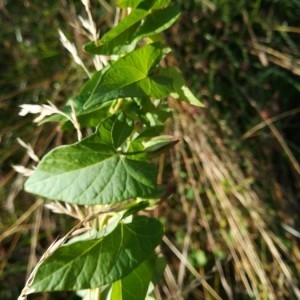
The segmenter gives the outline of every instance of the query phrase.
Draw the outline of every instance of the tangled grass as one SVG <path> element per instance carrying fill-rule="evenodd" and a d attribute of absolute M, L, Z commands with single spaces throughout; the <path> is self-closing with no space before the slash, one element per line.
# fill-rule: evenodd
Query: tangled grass
<path fill-rule="evenodd" d="M 207 107 L 201 110 L 172 102 L 174 116 L 168 129 L 170 133 L 182 137 L 182 141 L 171 151 L 170 159 L 162 157 L 161 162 L 169 180 L 167 183 L 175 192 L 156 212 L 165 223 L 166 233 L 161 250 L 169 260 L 164 279 L 155 292 L 156 299 L 298 299 L 300 278 L 299 223 L 300 152 L 299 143 L 299 91 L 300 57 L 298 19 L 300 7 L 297 1 L 209 1 L 177 1 L 184 11 L 181 20 L 165 37 L 175 50 L 175 55 L 168 63 L 180 65 L 192 87 L 206 103 Z M 20 1 L 17 5 L 3 2 L 0 6 L 2 22 L 1 36 L 4 43 L 3 52 L 0 105 L 1 170 L 0 177 L 0 200 L 2 208 L 0 219 L 1 262 L 0 267 L 0 299 L 15 299 L 39 257 L 61 232 L 73 226 L 72 218 L 57 216 L 45 208 L 41 199 L 35 199 L 22 191 L 23 176 L 17 174 L 11 166 L 16 164 L 30 167 L 33 161 L 16 141 L 18 137 L 30 144 L 39 157 L 52 148 L 75 138 L 55 126 L 33 128 L 30 117 L 21 119 L 18 115 L 18 105 L 26 103 L 45 103 L 49 98 L 59 107 L 85 79 L 88 73 L 75 63 L 59 43 L 57 29 L 61 28 L 76 46 L 78 58 L 88 61 L 81 49 L 87 36 L 78 15 L 85 15 L 82 5 L 65 1 L 56 4 L 36 1 Z M 114 24 L 114 7 L 107 1 L 98 1 L 93 12 L 97 27 L 104 30 Z M 36 299 L 77 299 L 71 294 L 62 293 L 54 295 L 38 295 Z M 61 207 L 65 215 L 77 215 L 73 208 Z"/>

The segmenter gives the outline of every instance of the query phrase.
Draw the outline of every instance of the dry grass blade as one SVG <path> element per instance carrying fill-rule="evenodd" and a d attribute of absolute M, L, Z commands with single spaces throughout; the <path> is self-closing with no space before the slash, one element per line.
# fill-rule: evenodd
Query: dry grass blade
<path fill-rule="evenodd" d="M 66 203 L 64 205 L 60 202 L 56 201 L 54 202 L 48 203 L 44 205 L 47 209 L 51 210 L 53 213 L 60 214 L 64 214 L 72 217 L 81 221 L 84 219 L 84 215 L 82 211 L 79 206 Z"/>
<path fill-rule="evenodd" d="M 32 227 L 37 228 L 35 223 L 33 223 L 33 226 L 25 224 L 24 223 L 36 212 L 41 210 L 43 202 L 39 199 L 27 210 L 27 211 L 23 213 L 21 217 L 12 225 L 10 227 L 6 228 L 4 232 L 1 233 L 0 238 L 0 243 L 1 243 L 6 239 L 10 237 L 12 237 L 12 241 L 6 255 L 3 259 L 0 264 L 0 273 L 4 270 L 7 264 L 9 256 L 14 250 L 14 249 L 18 242 L 22 234 Z M 34 242 L 32 244 L 32 248 L 30 249 L 34 249 Z"/>
<path fill-rule="evenodd" d="M 293 73 L 298 76 L 300 76 L 300 60 L 296 59 L 292 56 L 285 53 L 283 53 L 272 48 L 262 45 L 258 43 L 253 43 L 249 45 L 249 52 L 253 55 L 257 56 L 260 58 L 263 54 L 266 59 L 266 60 L 287 70 Z M 265 65 L 265 63 L 262 64 Z"/>
<path fill-rule="evenodd" d="M 297 173 L 299 176 L 300 174 L 300 165 L 296 158 L 288 146 L 287 143 L 284 138 L 280 132 L 273 123 L 276 118 L 276 117 L 272 118 L 268 118 L 264 117 L 257 107 L 256 101 L 248 96 L 241 88 L 241 91 L 244 95 L 246 99 L 248 99 L 249 103 L 255 108 L 257 112 L 260 116 L 265 124 L 270 130 L 280 145 L 290 161 L 294 169 Z M 294 113 L 298 113 L 300 109 L 296 109 L 292 111 Z M 278 117 L 283 117 L 287 115 L 289 113 L 287 112 Z"/>
<path fill-rule="evenodd" d="M 36 263 L 37 262 L 36 251 L 38 245 L 39 237 L 39 231 L 41 227 L 42 216 L 43 208 L 41 205 L 35 212 L 31 237 L 30 249 L 30 253 L 27 268 L 27 274 L 26 278 L 28 278 Z"/>
<path fill-rule="evenodd" d="M 297 160 L 296 158 L 288 146 L 285 140 L 280 132 L 270 121 L 266 119 L 264 120 L 266 124 L 270 129 L 274 136 L 276 138 L 283 150 L 285 152 L 289 159 L 296 172 L 300 175 L 300 165 Z"/>
<path fill-rule="evenodd" d="M 282 26 L 274 26 L 273 29 L 274 30 L 282 32 L 287 32 L 300 34 L 300 28 L 298 27 Z"/>
<path fill-rule="evenodd" d="M 281 52 L 277 50 L 262 44 L 258 42 L 258 40 L 251 23 L 247 12 L 243 10 L 243 15 L 244 23 L 247 28 L 251 40 L 248 44 L 248 49 L 249 53 L 253 55 L 258 57 L 263 66 L 268 66 L 269 62 L 279 66 L 293 73 L 298 76 L 300 75 L 300 60 L 289 54 Z M 294 33 L 296 28 L 293 28 Z M 299 28 L 298 29 L 299 32 Z"/>
<path fill-rule="evenodd" d="M 27 299 L 27 295 L 28 295 L 35 292 L 35 290 L 34 289 L 30 287 L 34 279 L 36 273 L 40 265 L 54 252 L 65 242 L 68 236 L 68 235 L 54 242 L 49 246 L 47 250 L 40 259 L 40 260 L 35 267 L 28 278 L 26 283 L 18 298 L 18 300 L 22 300 Z"/>
<path fill-rule="evenodd" d="M 180 260 L 193 275 L 204 287 L 210 294 L 213 298 L 214 299 L 220 300 L 222 299 L 206 281 L 205 278 L 201 277 L 197 271 L 191 264 L 188 260 L 186 256 L 183 255 L 169 239 L 165 236 L 164 236 L 163 240 L 164 242 L 170 249 Z M 178 292 L 182 291 L 182 289 L 179 289 Z M 171 296 L 174 297 L 174 295 Z"/>
<path fill-rule="evenodd" d="M 91 77 L 91 75 L 87 68 L 80 57 L 77 50 L 75 45 L 68 40 L 64 33 L 60 30 L 59 29 L 59 34 L 60 40 L 63 46 L 68 50 L 72 57 L 75 63 L 82 67 L 86 74 L 90 77 Z"/>
<path fill-rule="evenodd" d="M 298 258 L 289 254 L 278 239 L 274 239 L 275 233 L 270 229 L 267 207 L 263 206 L 263 201 L 250 184 L 255 178 L 249 178 L 241 168 L 235 152 L 225 146 L 223 142 L 205 119 L 205 115 L 199 116 L 199 112 L 185 106 L 176 107 L 178 114 L 175 118 L 174 123 L 176 134 L 184 137 L 185 142 L 178 146 L 172 156 L 174 175 L 179 187 L 180 197 L 187 220 L 190 220 L 193 206 L 195 202 L 198 209 L 197 214 L 198 218 L 197 222 L 203 229 L 201 240 L 202 246 L 211 251 L 215 262 L 214 268 L 218 271 L 218 277 L 222 287 L 212 286 L 213 289 L 223 291 L 227 299 L 236 299 L 236 295 L 247 295 L 256 299 L 277 299 L 289 295 L 299 297 L 299 290 L 287 261 L 283 259 L 282 255 L 288 256 L 293 265 Z M 230 261 L 226 263 L 215 254 L 220 247 Z M 194 196 L 194 202 L 186 199 L 186 190 L 191 188 Z M 199 247 L 199 242 L 192 238 L 188 247 Z M 188 251 L 183 242 L 181 255 L 186 258 Z M 187 182 L 183 182 L 180 173 L 187 172 Z M 196 233 L 187 231 L 188 239 Z M 275 274 L 281 274 L 284 280 L 280 281 Z M 205 267 L 201 267 L 199 271 L 205 274 Z M 260 245 L 264 245 L 265 250 L 261 252 Z M 181 277 L 178 283 L 182 284 L 183 279 Z M 210 298 L 206 294 L 203 298 Z M 185 280 L 191 277 L 186 275 Z M 228 268 L 233 269 L 229 273 Z"/>
<path fill-rule="evenodd" d="M 290 110 L 270 118 L 266 119 L 262 122 L 258 124 L 243 134 L 242 139 L 246 139 L 252 136 L 257 132 L 270 124 L 289 116 L 300 113 L 300 108 L 295 108 L 297 109 Z"/>
<path fill-rule="evenodd" d="M 28 219 L 29 219 L 34 212 L 35 211 L 40 207 L 42 206 L 43 202 L 41 199 L 38 199 L 29 209 L 22 214 L 22 215 L 11 227 L 7 228 L 6 229 L 0 236 L 0 242 L 4 241 L 3 240 L 16 232 L 18 232 L 20 229 L 20 225 Z"/>

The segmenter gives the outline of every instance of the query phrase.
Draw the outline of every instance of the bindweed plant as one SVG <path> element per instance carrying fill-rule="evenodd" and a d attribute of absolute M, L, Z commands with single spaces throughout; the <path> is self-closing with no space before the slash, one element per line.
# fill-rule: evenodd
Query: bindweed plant
<path fill-rule="evenodd" d="M 194 96 L 187 86 L 179 70 L 174 67 L 162 67 L 160 62 L 171 50 L 164 45 L 161 32 L 170 27 L 179 17 L 181 11 L 168 0 L 117 0 L 120 9 L 126 9 L 127 15 L 98 41 L 94 29 L 91 25 L 92 41 L 84 46 L 85 51 L 103 63 L 105 57 L 104 67 L 94 72 L 76 95 L 70 98 L 62 110 L 58 110 L 53 104 L 45 105 L 38 110 L 45 118 L 42 122 L 59 122 L 64 130 L 76 128 L 78 142 L 57 147 L 43 157 L 25 183 L 25 191 L 56 201 L 47 205 L 54 210 L 72 210 L 79 220 L 79 224 L 63 237 L 52 244 L 40 260 L 28 280 L 19 299 L 23 299 L 30 293 L 50 291 L 75 291 L 85 299 L 144 299 L 151 294 L 153 287 L 158 281 L 164 269 L 164 261 L 155 251 L 162 239 L 164 232 L 163 227 L 159 220 L 138 212 L 150 208 L 158 203 L 165 193 L 164 187 L 157 184 L 158 168 L 154 158 L 178 142 L 178 138 L 163 134 L 165 123 L 172 113 L 167 100 L 170 97 L 198 106 L 202 106 L 201 102 Z M 91 18 L 88 1 L 82 1 L 86 6 L 89 18 Z M 76 51 L 69 43 L 69 48 L 76 60 Z M 24 105 L 22 115 L 31 107 Z M 81 59 L 77 58 L 78 64 L 83 64 Z M 60 32 L 62 41 L 65 37 Z"/>

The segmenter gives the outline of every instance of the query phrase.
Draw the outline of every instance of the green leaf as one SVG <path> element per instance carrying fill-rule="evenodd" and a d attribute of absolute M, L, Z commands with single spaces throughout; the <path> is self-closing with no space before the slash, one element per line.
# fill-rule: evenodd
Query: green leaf
<path fill-rule="evenodd" d="M 163 8 L 167 6 L 171 3 L 171 0 L 145 0 L 141 2 L 138 7 L 142 7 L 148 9 L 156 9 Z"/>
<path fill-rule="evenodd" d="M 129 8 L 127 7 L 135 8 L 142 2 L 146 0 L 117 0 L 117 5 L 121 8 Z"/>
<path fill-rule="evenodd" d="M 172 96 L 177 99 L 187 102 L 195 106 L 201 107 L 205 106 L 202 103 L 192 92 L 186 85 L 185 81 L 181 73 L 178 69 L 174 67 L 169 67 L 171 68 L 166 68 L 161 70 L 160 75 L 161 77 L 172 78 L 172 86 L 169 86 L 168 88 Z M 165 88 L 167 88 L 166 85 Z"/>
<path fill-rule="evenodd" d="M 150 159 L 166 151 L 178 143 L 179 139 L 173 136 L 163 135 L 152 137 L 151 138 L 141 135 L 132 141 L 129 145 L 127 155 L 131 158 L 135 160 L 145 160 Z M 151 131 L 148 132 L 151 133 Z"/>
<path fill-rule="evenodd" d="M 154 154 L 158 154 L 169 149 L 179 142 L 179 139 L 175 137 L 167 135 L 161 135 L 142 142 L 143 146 L 144 146 L 144 150 L 146 153 L 150 153 L 154 155 Z"/>
<path fill-rule="evenodd" d="M 150 77 L 155 67 L 166 52 L 159 44 L 151 44 L 134 51 L 121 58 L 103 73 L 102 71 L 95 73 L 93 77 L 86 83 L 81 92 L 81 93 L 89 97 L 84 106 L 87 109 L 91 109 L 91 107 L 100 105 L 105 102 L 115 99 L 127 97 L 143 97 L 148 96 L 159 97 L 166 94 L 161 83 L 156 84 L 152 83 Z"/>
<path fill-rule="evenodd" d="M 152 291 L 155 285 L 160 281 L 162 277 L 167 263 L 166 262 L 165 258 L 153 255 L 141 264 L 135 270 L 125 277 L 120 280 L 113 283 L 112 286 L 110 296 L 105 298 L 107 300 L 141 300 L 148 299 L 147 297 Z"/>
<path fill-rule="evenodd" d="M 163 274 L 167 264 L 165 257 L 157 257 L 156 259 L 154 272 L 152 281 L 154 284 L 158 284 L 162 278 L 163 276 Z"/>
<path fill-rule="evenodd" d="M 146 197 L 153 194 L 156 190 L 157 168 L 147 162 L 131 160 L 120 154 L 111 146 L 103 143 L 97 133 L 73 145 L 59 147 L 53 150 L 45 156 L 39 164 L 34 172 L 25 183 L 25 190 L 31 193 L 52 199 L 64 201 L 71 203 L 84 205 L 111 204 L 135 197 Z"/>
<path fill-rule="evenodd" d="M 175 5 L 161 9 L 154 10 L 150 13 L 148 15 L 145 19 L 136 33 L 135 40 L 136 42 L 146 37 L 151 37 L 152 35 L 160 33 L 173 25 L 179 17 L 181 13 L 179 9 L 176 5 Z"/>
<path fill-rule="evenodd" d="M 121 8 L 125 8 L 130 7 L 135 8 L 140 5 L 148 5 L 148 7 L 159 8 L 164 7 L 170 4 L 171 0 L 117 0 L 117 5 Z"/>
<path fill-rule="evenodd" d="M 148 288 L 153 276 L 155 264 L 155 256 L 152 256 L 141 264 L 128 275 L 125 277 L 113 283 L 112 286 L 111 296 L 110 300 L 144 300 L 147 294 Z"/>
<path fill-rule="evenodd" d="M 169 7 L 163 8 L 159 6 L 155 5 L 155 7 L 146 7 L 143 9 L 135 9 L 115 27 L 108 32 L 97 42 L 90 42 L 84 46 L 84 49 L 91 54 L 103 54 L 107 55 L 114 54 L 120 54 L 132 51 L 135 47 L 138 41 L 145 37 L 150 37 L 153 35 L 160 33 L 173 25 L 180 15 L 180 11 L 178 7 L 174 5 Z M 150 6 L 148 2 L 146 6 Z"/>
<path fill-rule="evenodd" d="M 184 80 L 180 72 L 176 68 L 172 67 L 164 69 L 154 68 L 163 55 L 163 49 L 157 44 L 151 44 L 132 52 L 117 61 L 108 69 L 104 73 L 101 71 L 95 74 L 86 84 L 80 93 L 85 94 L 88 99 L 84 106 L 87 110 L 96 109 L 106 101 L 108 101 L 119 98 L 130 97 L 144 97 L 163 98 L 171 94 L 174 98 L 182 100 L 199 107 L 204 106 L 194 95 L 186 85 Z"/>
<path fill-rule="evenodd" d="M 119 148 L 129 136 L 131 133 L 133 129 L 133 122 L 129 119 L 127 118 L 123 112 L 122 112 L 112 115 L 107 118 L 99 125 L 98 130 L 100 137 L 101 141 L 107 144 L 108 144 L 112 145 L 115 149 Z"/>
<path fill-rule="evenodd" d="M 143 201 L 138 202 L 136 201 L 130 204 L 124 208 L 123 218 L 125 218 L 134 214 L 135 214 L 141 210 L 143 210 L 149 207 L 149 201 L 141 200 Z"/>
<path fill-rule="evenodd" d="M 136 9 L 119 23 L 116 27 L 113 28 L 102 37 L 102 39 L 97 42 L 89 42 L 84 46 L 84 50 L 92 54 L 102 54 L 106 55 L 119 53 L 128 52 L 134 49 L 136 43 L 133 43 L 134 39 L 143 19 L 150 13 L 146 10 Z"/>
<path fill-rule="evenodd" d="M 88 239 L 75 242 L 68 244 L 62 246 L 49 257 L 45 259 L 38 268 L 36 273 L 30 286 L 34 292 L 46 291 L 77 290 L 100 287 L 107 284 L 112 283 L 126 276 L 134 270 L 151 255 L 156 247 L 161 241 L 163 235 L 163 231 L 161 223 L 155 219 L 149 218 L 142 216 L 138 216 L 129 224 L 120 223 L 111 233 L 105 236 L 100 232 L 100 239 L 95 235 Z"/>

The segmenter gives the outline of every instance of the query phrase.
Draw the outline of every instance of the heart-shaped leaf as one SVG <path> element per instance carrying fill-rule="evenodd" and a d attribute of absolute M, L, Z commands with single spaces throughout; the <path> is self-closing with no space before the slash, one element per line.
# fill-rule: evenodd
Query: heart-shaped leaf
<path fill-rule="evenodd" d="M 156 190 L 157 168 L 145 161 L 137 161 L 129 159 L 124 155 L 118 153 L 112 146 L 102 143 L 98 133 L 96 133 L 91 136 L 73 145 L 59 147 L 53 150 L 45 156 L 39 164 L 34 172 L 25 183 L 25 190 L 31 193 L 52 199 L 65 201 L 71 203 L 85 205 L 110 204 L 135 197 L 146 197 L 153 194 Z"/>
<path fill-rule="evenodd" d="M 70 290 L 77 290 L 100 287 L 104 285 L 112 283 L 123 278 L 134 271 L 133 277 L 141 270 L 133 271 L 144 261 L 153 254 L 154 249 L 161 241 L 163 234 L 163 229 L 161 223 L 155 219 L 142 216 L 138 216 L 129 224 L 120 223 L 111 233 L 103 237 L 103 233 L 95 234 L 87 239 L 79 240 L 62 246 L 42 262 L 36 271 L 29 287 L 32 292 Z M 145 270 L 144 265 L 140 269 Z M 98 234 L 101 238 L 96 238 Z M 145 274 L 146 278 L 149 275 Z"/>

